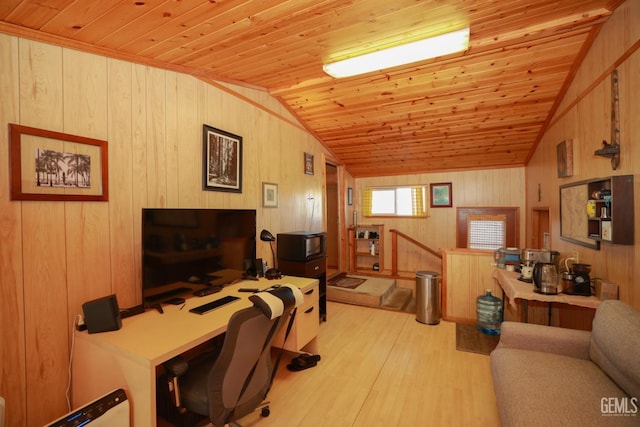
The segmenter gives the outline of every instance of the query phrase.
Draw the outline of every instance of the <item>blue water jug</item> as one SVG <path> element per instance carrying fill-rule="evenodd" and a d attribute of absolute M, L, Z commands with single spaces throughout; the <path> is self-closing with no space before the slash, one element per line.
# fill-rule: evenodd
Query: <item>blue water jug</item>
<path fill-rule="evenodd" d="M 502 320 L 502 303 L 500 298 L 493 296 L 491 290 L 487 288 L 485 295 L 477 297 L 477 329 L 483 333 L 490 335 L 500 335 L 500 327 Z"/>

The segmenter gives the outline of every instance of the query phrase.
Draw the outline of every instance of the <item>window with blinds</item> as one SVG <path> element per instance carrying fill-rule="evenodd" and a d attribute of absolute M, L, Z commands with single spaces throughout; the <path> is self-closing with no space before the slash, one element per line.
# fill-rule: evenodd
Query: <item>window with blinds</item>
<path fill-rule="evenodd" d="M 506 239 L 506 216 L 502 215 L 470 215 L 468 218 L 467 228 L 468 232 L 467 241 L 467 247 L 473 249 L 494 250 L 505 247 Z"/>
<path fill-rule="evenodd" d="M 363 215 L 367 217 L 384 216 L 427 217 L 426 202 L 427 192 L 425 186 L 411 186 L 409 187 L 364 188 L 362 196 L 362 203 Z"/>

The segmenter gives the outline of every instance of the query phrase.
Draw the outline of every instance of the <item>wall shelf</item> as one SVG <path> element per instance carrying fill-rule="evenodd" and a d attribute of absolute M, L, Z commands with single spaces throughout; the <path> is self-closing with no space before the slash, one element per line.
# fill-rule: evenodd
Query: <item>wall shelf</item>
<path fill-rule="evenodd" d="M 591 181 L 587 184 L 589 201 L 595 204 L 595 217 L 588 217 L 588 235 L 595 240 L 617 244 L 634 245 L 634 208 L 633 175 L 622 175 Z"/>
<path fill-rule="evenodd" d="M 625 245 L 634 245 L 634 175 L 619 175 L 566 184 L 560 187 L 560 208 L 561 214 L 560 223 L 561 239 L 598 250 L 601 242 Z"/>
<path fill-rule="evenodd" d="M 609 145 L 601 149 L 595 151 L 594 154 L 600 156 L 610 158 L 620 153 L 620 148 L 617 144 L 616 146 Z"/>

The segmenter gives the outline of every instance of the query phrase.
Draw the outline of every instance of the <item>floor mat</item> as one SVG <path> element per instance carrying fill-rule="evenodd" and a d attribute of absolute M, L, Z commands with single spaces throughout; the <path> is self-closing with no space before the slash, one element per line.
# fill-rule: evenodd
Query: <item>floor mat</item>
<path fill-rule="evenodd" d="M 498 335 L 487 335 L 477 330 L 475 324 L 460 323 L 456 323 L 456 350 L 470 352 L 488 355 L 494 350 L 498 343 L 500 336 Z"/>

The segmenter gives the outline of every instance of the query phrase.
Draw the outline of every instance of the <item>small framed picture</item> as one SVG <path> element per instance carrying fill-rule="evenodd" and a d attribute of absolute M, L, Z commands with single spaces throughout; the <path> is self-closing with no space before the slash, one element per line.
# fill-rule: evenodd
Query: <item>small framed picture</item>
<path fill-rule="evenodd" d="M 350 206 L 354 205 L 353 204 L 353 191 L 352 187 L 348 187 L 347 190 L 347 204 Z"/>
<path fill-rule="evenodd" d="M 304 152 L 304 170 L 305 174 L 310 175 L 314 175 L 314 158 L 313 154 Z"/>
<path fill-rule="evenodd" d="M 430 206 L 433 208 L 442 207 L 452 207 L 452 183 L 430 183 L 431 202 Z"/>
<path fill-rule="evenodd" d="M 265 208 L 278 208 L 278 185 L 274 183 L 262 182 L 262 202 L 263 200 L 262 206 Z"/>
<path fill-rule="evenodd" d="M 557 145 L 557 174 L 559 178 L 567 177 L 571 177 L 573 174 L 573 159 L 572 140 L 568 139 L 563 141 Z"/>
<path fill-rule="evenodd" d="M 228 132 L 205 125 L 203 125 L 203 189 L 210 191 L 220 191 L 242 193 L 242 137 Z"/>

